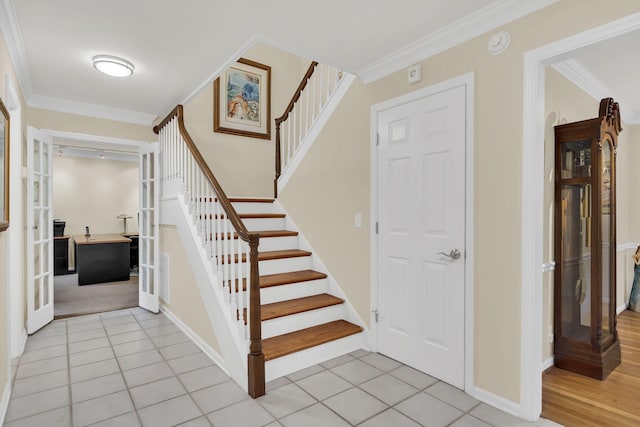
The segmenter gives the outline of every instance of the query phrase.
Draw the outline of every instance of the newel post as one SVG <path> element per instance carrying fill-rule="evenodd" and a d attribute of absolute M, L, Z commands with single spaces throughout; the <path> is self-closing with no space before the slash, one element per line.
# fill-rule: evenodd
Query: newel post
<path fill-rule="evenodd" d="M 278 180 L 281 174 L 281 139 L 280 128 L 281 122 L 277 119 L 275 123 L 276 131 L 275 154 L 275 168 L 274 191 L 274 198 L 277 198 L 278 188 Z"/>
<path fill-rule="evenodd" d="M 253 399 L 265 395 L 265 359 L 262 351 L 261 334 L 261 311 L 258 260 L 258 255 L 259 235 L 252 233 L 249 237 L 250 259 L 250 317 L 249 321 L 250 327 L 250 345 L 248 357 L 248 393 Z"/>

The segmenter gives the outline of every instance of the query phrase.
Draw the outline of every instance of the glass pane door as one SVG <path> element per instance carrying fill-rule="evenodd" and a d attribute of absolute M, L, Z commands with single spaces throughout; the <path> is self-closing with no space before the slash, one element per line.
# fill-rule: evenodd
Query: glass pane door
<path fill-rule="evenodd" d="M 159 240 L 156 228 L 159 223 L 159 213 L 157 205 L 159 194 L 159 189 L 156 178 L 159 160 L 158 156 L 159 146 L 157 142 L 140 148 L 139 164 L 140 184 L 140 190 L 139 247 L 139 302 L 140 306 L 153 312 L 159 312 L 159 293 L 158 284 L 159 273 L 156 261 L 159 247 Z"/>

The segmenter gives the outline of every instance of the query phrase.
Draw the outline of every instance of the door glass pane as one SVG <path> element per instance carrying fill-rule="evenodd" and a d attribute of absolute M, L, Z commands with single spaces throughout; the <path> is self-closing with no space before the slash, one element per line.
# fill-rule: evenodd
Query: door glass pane
<path fill-rule="evenodd" d="M 42 245 L 43 250 L 42 255 L 43 253 L 42 264 L 42 270 L 43 274 L 48 274 L 50 270 L 50 266 L 49 247 L 49 242 L 45 241 Z"/>
<path fill-rule="evenodd" d="M 149 182 L 149 207 L 153 208 L 154 206 L 155 208 L 155 201 L 156 203 L 154 196 L 155 198 L 155 180 L 154 182 L 153 180 Z"/>
<path fill-rule="evenodd" d="M 148 238 L 143 238 L 141 239 L 140 240 L 140 246 L 141 250 L 140 257 L 141 257 L 140 262 L 143 266 L 148 264 L 147 255 Z"/>
<path fill-rule="evenodd" d="M 610 335 L 611 331 L 610 324 L 612 320 L 610 316 L 611 309 L 610 305 L 611 299 L 611 278 L 612 268 L 611 263 L 613 235 L 612 234 L 612 217 L 611 212 L 612 208 L 611 179 L 611 148 L 607 140 L 603 141 L 601 172 L 602 174 L 601 196 L 602 218 L 602 274 L 601 278 L 602 282 L 602 338 L 605 339 Z"/>
<path fill-rule="evenodd" d="M 34 170 L 37 174 L 41 172 L 41 160 L 40 156 L 41 148 L 41 142 L 36 140 L 34 142 Z"/>
<path fill-rule="evenodd" d="M 147 293 L 147 268 L 145 265 L 141 264 L 139 267 L 140 276 L 139 278 L 142 289 L 142 292 Z"/>
<path fill-rule="evenodd" d="M 140 228 L 139 233 L 141 237 L 145 237 L 148 236 L 148 221 L 149 215 L 148 210 L 144 209 L 140 212 L 141 219 L 140 224 Z"/>
<path fill-rule="evenodd" d="M 42 278 L 43 284 L 43 306 L 45 306 L 49 304 L 50 303 L 49 298 L 49 293 L 51 282 L 52 275 L 51 274 L 47 274 Z"/>
<path fill-rule="evenodd" d="M 564 179 L 587 177 L 591 177 L 591 141 L 588 139 L 581 141 L 570 142 L 562 144 L 561 151 L 562 158 L 561 165 L 561 178 Z"/>
<path fill-rule="evenodd" d="M 141 198 L 142 204 L 141 208 L 144 209 L 148 208 L 149 195 L 148 194 L 149 190 L 149 186 L 147 182 L 142 183 L 142 193 Z"/>
<path fill-rule="evenodd" d="M 154 294 L 154 285 L 155 287 L 154 278 L 154 267 L 150 266 L 148 268 L 148 288 L 147 292 L 150 294 Z"/>
<path fill-rule="evenodd" d="M 562 279 L 561 299 L 562 307 L 561 331 L 562 336 L 590 343 L 591 337 L 590 328 L 591 320 L 591 185 L 584 185 L 563 185 L 561 193 L 561 217 L 563 234 L 562 239 L 563 263 L 561 267 Z"/>
<path fill-rule="evenodd" d="M 41 244 L 35 244 L 34 247 L 34 275 L 36 276 L 40 275 L 42 271 L 41 256 Z"/>
<path fill-rule="evenodd" d="M 154 259 L 155 261 L 154 247 L 155 247 L 153 238 L 150 238 L 148 242 L 148 252 L 149 256 L 148 263 L 151 267 L 155 264 Z"/>
<path fill-rule="evenodd" d="M 34 222 L 33 229 L 34 237 L 34 241 L 40 241 L 41 239 L 42 226 L 41 215 L 41 209 L 34 209 Z"/>
<path fill-rule="evenodd" d="M 142 180 L 145 181 L 148 179 L 148 175 L 147 170 L 148 170 L 147 166 L 148 158 L 149 160 L 149 155 L 147 154 L 143 154 L 141 159 L 142 169 Z"/>
<path fill-rule="evenodd" d="M 48 146 L 43 144 L 42 148 L 43 158 L 42 169 L 42 173 L 47 175 L 50 173 L 49 168 L 49 148 Z"/>
<path fill-rule="evenodd" d="M 34 181 L 33 196 L 34 206 L 40 206 L 40 198 L 41 200 L 40 192 L 40 178 L 39 174 L 34 176 Z"/>
<path fill-rule="evenodd" d="M 35 312 L 41 308 L 40 303 L 40 296 L 41 288 L 40 283 L 41 285 L 42 278 L 35 278 L 34 281 L 34 299 L 33 304 Z"/>
<path fill-rule="evenodd" d="M 41 202 L 43 207 L 48 207 L 50 206 L 49 193 L 48 189 L 49 181 L 50 177 L 43 175 L 41 178 L 41 185 L 42 195 Z"/>
<path fill-rule="evenodd" d="M 149 155 L 149 174 L 148 178 L 153 179 L 155 175 L 155 168 L 154 170 L 155 165 L 154 160 L 155 162 L 155 153 L 153 152 L 152 151 Z"/>
<path fill-rule="evenodd" d="M 147 216 L 149 220 L 148 229 L 148 233 L 149 237 L 154 237 L 155 235 L 154 218 L 154 209 L 150 209 L 147 214 Z"/>

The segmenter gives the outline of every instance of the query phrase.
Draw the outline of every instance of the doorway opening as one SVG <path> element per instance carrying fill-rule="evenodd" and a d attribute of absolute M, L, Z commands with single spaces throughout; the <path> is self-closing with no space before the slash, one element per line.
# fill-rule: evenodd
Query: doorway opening
<path fill-rule="evenodd" d="M 545 251 L 545 193 L 545 157 L 543 148 L 545 137 L 545 79 L 546 67 L 555 65 L 572 58 L 602 43 L 610 42 L 618 37 L 622 37 L 640 29 L 640 14 L 635 14 L 533 50 L 525 54 L 524 67 L 524 94 L 522 215 L 523 232 L 522 241 L 521 346 L 522 350 L 521 401 L 521 417 L 534 421 L 542 412 L 542 392 L 541 357 L 543 353 L 543 340 L 548 340 L 544 321 L 544 301 L 545 277 L 553 268 L 553 263 L 544 261 Z M 625 250 L 624 239 L 619 239 L 620 243 L 617 250 Z M 618 255 L 619 260 L 627 255 Z M 618 96 L 609 92 L 607 96 Z M 542 368 L 549 367 L 548 361 Z M 616 63 L 616 70 L 621 65 Z M 625 108 L 622 102 L 621 109 Z"/>

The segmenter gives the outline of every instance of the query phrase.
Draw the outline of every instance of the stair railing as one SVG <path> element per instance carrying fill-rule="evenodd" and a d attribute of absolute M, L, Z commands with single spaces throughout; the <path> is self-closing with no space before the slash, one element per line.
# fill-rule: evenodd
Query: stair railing
<path fill-rule="evenodd" d="M 237 325 L 238 332 L 244 342 L 249 341 L 247 361 L 248 383 L 248 394 L 255 398 L 265 394 L 265 365 L 261 339 L 261 317 L 258 260 L 259 234 L 249 232 L 228 198 L 187 131 L 184 124 L 183 105 L 178 105 L 164 120 L 153 129 L 159 136 L 161 150 L 162 180 L 163 195 L 183 195 L 189 213 L 205 250 L 213 265 L 223 289 L 223 295 L 228 296 L 227 302 L 233 320 Z"/>
<path fill-rule="evenodd" d="M 278 187 L 278 180 L 304 142 L 305 137 L 309 132 L 318 117 L 321 113 L 344 76 L 343 72 L 335 68 L 313 61 L 310 65 L 283 114 L 275 120 L 276 134 L 274 196 L 277 197 Z"/>

